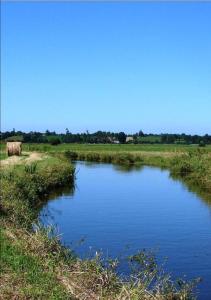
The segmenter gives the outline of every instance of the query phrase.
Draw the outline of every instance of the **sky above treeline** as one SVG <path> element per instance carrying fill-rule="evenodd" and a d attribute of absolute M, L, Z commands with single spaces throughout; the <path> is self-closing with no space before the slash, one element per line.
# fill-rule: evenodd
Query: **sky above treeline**
<path fill-rule="evenodd" d="M 170 133 L 211 134 L 211 3 L 166 2 L 154 3 L 139 2 L 129 3 L 97 3 L 49 2 L 41 3 L 40 2 L 2 3 L 1 70 L 2 130 L 44 131 L 47 129 L 62 132 L 67 128 L 72 132 L 97 131 L 95 130 L 136 132 L 140 130 L 155 133 L 166 132 Z"/>

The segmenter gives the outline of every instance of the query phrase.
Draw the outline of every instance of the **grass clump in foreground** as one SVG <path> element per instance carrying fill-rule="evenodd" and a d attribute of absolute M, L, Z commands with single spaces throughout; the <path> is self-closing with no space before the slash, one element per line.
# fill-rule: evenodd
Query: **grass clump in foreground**
<path fill-rule="evenodd" d="M 70 298 L 67 292 L 60 283 L 54 273 L 55 263 L 45 256 L 45 260 L 39 258 L 41 250 L 37 249 L 38 244 L 38 240 L 34 240 L 34 249 L 35 253 L 32 252 L 32 249 L 26 248 L 31 237 L 29 234 L 21 234 L 21 237 L 15 234 L 12 229 L 3 230 L 0 234 L 1 252 L 1 256 L 0 260 L 1 264 L 1 276 L 0 280 L 1 288 L 1 293 L 2 299 L 70 299 Z"/>
<path fill-rule="evenodd" d="M 129 259 L 133 270 L 127 281 L 116 275 L 117 260 L 104 261 L 98 252 L 93 259 L 81 260 L 75 256 L 72 252 L 61 245 L 59 239 L 52 232 L 37 225 L 37 208 L 42 201 L 42 197 L 54 188 L 61 186 L 69 182 L 73 184 L 74 176 L 74 170 L 66 160 L 58 157 L 49 157 L 32 165 L 19 165 L 2 170 L 1 179 L 1 204 L 0 208 L 1 216 L 1 253 L 0 257 L 1 269 L 0 285 L 1 289 L 1 298 L 6 299 L 99 299 L 129 299 L 133 300 L 140 299 L 194 299 L 192 292 L 194 283 L 187 283 L 183 281 L 174 282 L 158 268 L 153 256 L 141 252 Z"/>
<path fill-rule="evenodd" d="M 0 258 L 2 269 L 0 282 L 2 299 L 11 299 L 15 296 L 19 299 L 88 299 L 92 300 L 103 299 L 129 299 L 133 300 L 140 299 L 172 299 L 195 299 L 192 292 L 195 282 L 189 283 L 182 280 L 176 282 L 172 282 L 169 277 L 159 270 L 153 256 L 143 252 L 138 253 L 136 256 L 130 258 L 130 263 L 133 268 L 131 276 L 125 281 L 117 276 L 115 270 L 117 264 L 117 260 L 104 261 L 99 253 L 93 259 L 85 260 L 81 260 L 76 257 L 69 251 L 62 246 L 56 237 L 49 237 L 49 231 L 42 229 L 38 229 L 34 232 L 30 232 L 7 224 L 4 224 L 1 234 L 1 258 Z"/>

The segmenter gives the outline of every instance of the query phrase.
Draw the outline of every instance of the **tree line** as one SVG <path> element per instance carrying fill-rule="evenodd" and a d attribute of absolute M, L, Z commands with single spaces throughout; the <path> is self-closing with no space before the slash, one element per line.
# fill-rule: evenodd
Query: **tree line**
<path fill-rule="evenodd" d="M 184 133 L 180 134 L 167 134 L 169 133 L 161 134 L 146 134 L 141 131 L 131 134 L 127 134 L 123 132 L 118 132 L 118 133 L 106 131 L 99 131 L 92 133 L 90 133 L 87 131 L 83 133 L 71 133 L 67 127 L 65 133 L 57 133 L 53 131 L 46 130 L 45 132 L 30 131 L 30 132 L 17 131 L 14 129 L 11 131 L 0 132 L 1 141 L 22 141 L 28 143 L 49 143 L 55 145 L 62 143 L 92 143 L 90 144 L 99 143 L 118 143 L 151 144 L 198 144 L 202 146 L 209 144 L 211 144 L 211 135 L 207 134 L 203 135 L 189 135 Z"/>

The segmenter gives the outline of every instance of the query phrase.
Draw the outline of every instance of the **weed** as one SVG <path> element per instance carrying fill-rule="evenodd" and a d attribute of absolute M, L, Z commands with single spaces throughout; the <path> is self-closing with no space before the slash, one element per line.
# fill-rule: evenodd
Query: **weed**
<path fill-rule="evenodd" d="M 30 174 L 34 174 L 36 171 L 37 167 L 37 163 L 33 163 L 29 165 L 25 165 L 25 172 Z"/>

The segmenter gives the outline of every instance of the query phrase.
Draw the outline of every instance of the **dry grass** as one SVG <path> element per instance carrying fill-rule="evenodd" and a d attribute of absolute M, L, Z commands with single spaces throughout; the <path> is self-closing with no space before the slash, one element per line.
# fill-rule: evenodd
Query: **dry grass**
<path fill-rule="evenodd" d="M 48 156 L 42 153 L 34 152 L 23 152 L 21 156 L 11 156 L 4 159 L 0 161 L 0 166 L 3 167 L 11 166 L 19 164 L 29 164 L 35 161 L 39 161 L 44 159 Z"/>

